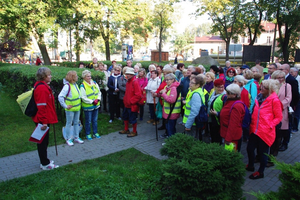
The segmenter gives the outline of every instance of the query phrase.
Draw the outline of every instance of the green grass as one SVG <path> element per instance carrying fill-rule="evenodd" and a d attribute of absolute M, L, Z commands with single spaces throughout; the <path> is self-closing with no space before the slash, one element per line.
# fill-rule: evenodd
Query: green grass
<path fill-rule="evenodd" d="M 36 144 L 28 141 L 29 138 L 35 127 L 35 125 L 30 117 L 25 116 L 21 111 L 20 107 L 17 103 L 15 98 L 10 96 L 7 91 L 5 91 L 0 93 L 0 139 L 0 157 L 3 157 L 30 151 L 37 149 Z M 98 121 L 98 133 L 101 135 L 106 135 L 106 134 L 120 130 L 122 130 L 123 126 L 121 121 L 115 120 L 112 124 L 108 123 L 109 119 L 109 114 L 99 114 Z M 55 125 L 55 130 L 56 134 L 57 144 L 61 144 L 65 143 L 62 134 L 62 127 L 66 124 L 64 119 L 64 123 L 60 122 Z M 51 125 L 50 129 L 50 133 L 49 146 L 54 146 L 54 141 L 53 126 Z M 82 129 L 81 136 L 83 137 L 86 135 Z"/>
<path fill-rule="evenodd" d="M 161 172 L 160 170 L 161 162 L 151 156 L 143 154 L 135 149 L 129 149 L 96 159 L 83 161 L 82 163 L 68 165 L 51 171 L 44 171 L 37 174 L 15 179 L 0 183 L 0 188 L 1 194 L 0 199 L 45 199 L 49 200 L 54 199 L 126 199 L 134 200 L 153 199 L 162 199 L 160 195 L 159 187 L 157 187 Z"/>

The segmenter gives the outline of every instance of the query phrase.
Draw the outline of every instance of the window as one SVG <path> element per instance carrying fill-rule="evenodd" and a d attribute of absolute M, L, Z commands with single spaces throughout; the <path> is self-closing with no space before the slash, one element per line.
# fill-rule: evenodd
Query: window
<path fill-rule="evenodd" d="M 267 44 L 270 44 L 271 42 L 271 37 L 269 36 L 267 36 Z"/>

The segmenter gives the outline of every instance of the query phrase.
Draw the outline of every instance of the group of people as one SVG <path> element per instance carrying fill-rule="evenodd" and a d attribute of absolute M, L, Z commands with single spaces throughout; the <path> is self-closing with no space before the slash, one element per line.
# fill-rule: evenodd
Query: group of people
<path fill-rule="evenodd" d="M 163 67 L 152 63 L 148 68 L 149 72 L 138 65 L 132 66 L 132 61 L 127 61 L 127 66 L 123 67 L 113 64 L 109 73 L 105 69 L 103 63 L 97 63 L 82 72 L 83 83 L 78 87 L 76 82 L 78 78 L 76 71 L 69 71 L 65 79 L 65 84 L 58 97 L 59 101 L 66 113 L 66 143 L 71 146 L 76 142 L 83 143 L 79 136 L 78 124 L 81 106 L 84 112 L 86 137 L 89 140 L 102 137 L 98 134 L 97 122 L 100 105 L 105 110 L 110 112 L 110 118 L 109 123 L 113 123 L 114 117 L 124 121 L 124 127 L 120 134 L 126 134 L 128 138 L 138 136 L 137 127 L 137 120 L 143 120 L 144 105 L 139 102 L 145 93 L 145 104 L 149 105 L 150 120 L 146 122 L 155 125 L 159 123 L 159 118 L 162 118 L 162 124 L 159 130 L 166 130 L 162 138 L 170 137 L 175 134 L 177 121 L 181 116 L 183 120 L 179 123 L 183 125 L 186 133 L 200 140 L 203 130 L 210 134 L 211 142 L 220 144 L 233 145 L 236 151 L 240 150 L 242 141 L 247 142 L 248 164 L 245 170 L 254 171 L 254 161 L 260 162 L 260 168 L 248 177 L 254 179 L 263 178 L 265 166 L 273 164 L 268 159 L 266 153 L 276 156 L 280 150 L 287 150 L 291 130 L 298 131 L 299 117 L 289 118 L 288 108 L 293 108 L 296 114 L 298 110 L 299 88 L 299 81 L 298 70 L 294 73 L 295 68 L 290 69 L 289 64 L 272 64 L 268 66 L 268 74 L 264 77 L 261 69 L 257 66 L 253 67 L 243 66 L 241 72 L 230 66 L 230 62 L 226 62 L 226 67 L 222 68 L 212 65 L 208 73 L 202 65 L 196 67 L 191 65 L 186 68 L 182 62 L 174 66 L 169 63 Z M 42 123 L 44 128 L 57 121 L 52 92 L 48 85 L 51 80 L 51 71 L 45 67 L 41 67 L 37 73 L 38 83 L 43 81 L 44 85 L 37 87 L 34 93 L 38 108 L 38 113 L 33 119 L 35 123 Z M 47 135 L 42 143 L 38 144 L 38 148 L 42 169 L 52 169 L 58 167 L 47 158 L 47 148 L 48 142 Z M 202 127 L 196 127 L 195 119 L 199 112 L 202 105 L 207 106 L 208 123 Z M 97 83 L 91 79 L 91 69 L 105 74 L 104 79 Z M 243 123 L 247 114 L 250 114 L 251 124 L 245 127 Z M 108 109 L 106 105 L 106 94 L 108 94 Z M 129 130 L 129 124 L 132 124 L 132 131 Z M 254 155 L 257 148 L 257 156 Z"/>

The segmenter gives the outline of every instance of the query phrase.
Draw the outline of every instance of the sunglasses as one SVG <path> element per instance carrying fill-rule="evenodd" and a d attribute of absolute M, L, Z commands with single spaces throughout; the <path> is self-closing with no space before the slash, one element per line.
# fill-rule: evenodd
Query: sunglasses
<path fill-rule="evenodd" d="M 234 71 L 230 71 L 232 70 L 228 71 L 228 73 L 234 73 Z"/>

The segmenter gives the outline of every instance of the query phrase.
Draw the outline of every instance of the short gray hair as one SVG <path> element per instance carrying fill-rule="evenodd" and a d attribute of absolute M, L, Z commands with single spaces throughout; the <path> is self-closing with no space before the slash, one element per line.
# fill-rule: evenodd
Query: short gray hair
<path fill-rule="evenodd" d="M 295 72 L 299 72 L 299 69 L 295 67 L 291 67 L 293 68 L 289 69 Z"/>
<path fill-rule="evenodd" d="M 245 79 L 245 77 L 241 75 L 238 75 L 233 78 L 236 79 L 239 83 L 243 83 L 244 86 L 248 81 Z"/>
<path fill-rule="evenodd" d="M 228 59 L 225 63 L 225 64 L 229 63 L 230 65 L 230 61 Z"/>
<path fill-rule="evenodd" d="M 176 81 L 176 76 L 172 73 L 168 73 L 170 74 L 165 75 L 165 79 L 175 79 Z"/>
<path fill-rule="evenodd" d="M 239 86 L 240 85 L 238 85 L 234 83 L 231 84 L 226 87 L 226 91 L 231 92 L 229 93 L 236 94 L 238 98 L 239 97 L 241 96 L 241 90 Z"/>
<path fill-rule="evenodd" d="M 189 69 L 190 68 L 192 69 L 192 73 L 193 72 L 196 70 L 194 66 L 193 65 L 189 65 L 187 68 Z"/>
<path fill-rule="evenodd" d="M 89 74 L 90 74 L 92 73 L 88 70 L 84 70 L 82 73 L 82 77 L 83 79 Z"/>
<path fill-rule="evenodd" d="M 199 68 L 202 69 L 202 70 L 205 75 L 206 71 L 206 70 L 204 66 L 202 65 L 198 65 Z"/>
<path fill-rule="evenodd" d="M 253 79 L 253 72 L 251 70 L 247 69 L 245 70 L 243 76 L 244 74 L 245 79 L 249 80 Z"/>
<path fill-rule="evenodd" d="M 273 93 L 274 92 L 278 93 L 280 86 L 280 84 L 278 80 L 272 79 L 266 79 L 268 80 L 263 80 L 262 83 L 263 86 L 269 89 L 269 95 Z"/>
<path fill-rule="evenodd" d="M 168 64 L 164 66 L 163 69 L 164 72 L 173 73 L 174 71 L 173 67 L 170 65 Z"/>
<path fill-rule="evenodd" d="M 41 81 L 45 80 L 48 75 L 51 74 L 51 70 L 47 67 L 40 67 L 37 72 L 36 75 L 36 79 L 37 81 Z"/>
<path fill-rule="evenodd" d="M 285 77 L 286 76 L 285 72 L 284 72 L 280 70 L 277 70 L 273 72 L 271 76 L 272 79 L 276 79 L 278 76 L 282 76 Z"/>
<path fill-rule="evenodd" d="M 150 64 L 148 68 L 149 71 L 152 71 L 151 68 L 154 70 L 156 70 L 156 69 L 155 65 L 151 64 Z"/>

